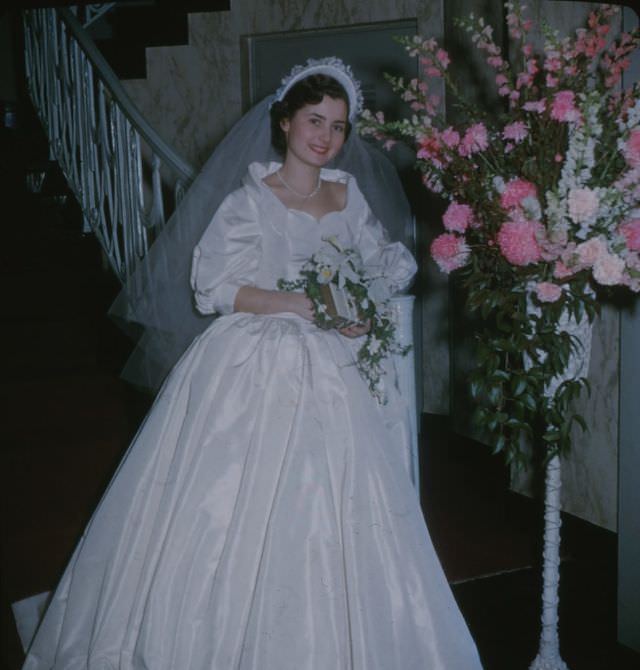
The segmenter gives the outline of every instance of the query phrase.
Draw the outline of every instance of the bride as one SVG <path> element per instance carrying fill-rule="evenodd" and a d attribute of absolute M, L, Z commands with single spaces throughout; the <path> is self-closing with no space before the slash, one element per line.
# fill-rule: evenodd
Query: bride
<path fill-rule="evenodd" d="M 477 652 L 436 557 L 405 465 L 403 432 L 391 429 L 402 422 L 400 399 L 381 406 L 354 364 L 356 349 L 369 324 L 328 331 L 315 326 L 313 306 L 304 292 L 278 291 L 278 279 L 295 280 L 303 263 L 330 237 L 360 252 L 369 270 L 384 275 L 392 291 L 406 289 L 415 271 L 415 262 L 402 243 L 391 243 L 352 174 L 326 166 L 349 149 L 351 126 L 361 108 L 361 92 L 348 67 L 331 58 L 294 68 L 270 106 L 271 137 L 282 161 L 250 164 L 241 186 L 225 197 L 194 249 L 190 277 L 198 311 L 221 314 L 194 340 L 174 366 L 85 531 L 56 590 L 27 655 L 24 670 L 236 670 L 473 670 L 481 667 Z M 162 302 L 149 282 L 143 312 L 156 313 L 147 301 Z M 180 266 L 157 262 L 177 282 Z M 379 203 L 393 195 L 372 192 Z"/>

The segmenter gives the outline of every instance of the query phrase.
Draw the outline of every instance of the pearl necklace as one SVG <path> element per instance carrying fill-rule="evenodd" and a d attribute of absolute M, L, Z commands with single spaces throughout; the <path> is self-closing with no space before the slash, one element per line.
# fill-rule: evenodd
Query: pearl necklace
<path fill-rule="evenodd" d="M 292 193 L 298 197 L 304 200 L 310 199 L 318 193 L 321 187 L 321 176 L 318 172 L 318 179 L 316 187 L 308 194 L 304 194 L 300 193 L 293 188 L 289 185 L 281 174 L 280 170 L 277 170 L 275 174 L 284 187 Z"/>

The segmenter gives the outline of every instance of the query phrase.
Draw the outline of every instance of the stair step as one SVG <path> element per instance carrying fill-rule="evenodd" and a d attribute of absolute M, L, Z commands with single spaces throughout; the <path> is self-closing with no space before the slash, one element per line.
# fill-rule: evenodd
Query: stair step
<path fill-rule="evenodd" d="M 145 51 L 147 47 L 183 45 L 188 43 L 188 13 L 200 12 L 229 11 L 230 0 L 193 0 L 177 4 L 158 0 L 154 2 L 120 3 L 89 30 L 94 36 L 95 42 L 116 74 L 121 79 L 146 78 L 146 56 Z"/>

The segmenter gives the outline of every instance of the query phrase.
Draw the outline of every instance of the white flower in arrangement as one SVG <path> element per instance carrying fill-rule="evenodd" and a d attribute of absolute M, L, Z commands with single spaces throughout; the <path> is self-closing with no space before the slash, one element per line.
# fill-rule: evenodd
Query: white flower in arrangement
<path fill-rule="evenodd" d="M 569 215 L 575 223 L 580 224 L 592 218 L 598 210 L 599 200 L 595 191 L 586 187 L 581 188 L 572 188 L 568 194 L 568 203 Z"/>
<path fill-rule="evenodd" d="M 368 349 L 371 354 L 376 354 L 380 349 L 382 345 L 381 341 L 374 337 L 372 337 L 368 345 Z"/>
<path fill-rule="evenodd" d="M 333 278 L 335 274 L 335 270 L 328 266 L 320 266 L 318 272 L 318 282 L 322 284 L 328 284 Z"/>
<path fill-rule="evenodd" d="M 617 285 L 622 283 L 623 275 L 625 268 L 625 263 L 623 259 L 606 251 L 597 258 L 593 266 L 593 274 L 594 278 L 599 284 L 609 286 Z"/>

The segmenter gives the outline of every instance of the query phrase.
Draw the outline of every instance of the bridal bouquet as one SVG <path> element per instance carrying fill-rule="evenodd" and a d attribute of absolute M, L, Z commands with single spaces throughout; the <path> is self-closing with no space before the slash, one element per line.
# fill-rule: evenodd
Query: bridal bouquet
<path fill-rule="evenodd" d="M 383 381 L 384 371 L 383 362 L 390 354 L 399 353 L 404 356 L 410 348 L 400 346 L 396 340 L 394 323 L 389 301 L 391 297 L 388 282 L 381 276 L 372 276 L 367 273 L 360 255 L 356 250 L 342 247 L 334 237 L 324 239 L 325 244 L 302 265 L 299 280 L 278 280 L 278 288 L 282 290 L 303 290 L 313 304 L 316 325 L 324 329 L 338 329 L 356 324 L 370 324 L 370 328 L 357 354 L 357 366 L 360 373 L 368 384 L 373 395 L 383 404 L 386 400 Z"/>
<path fill-rule="evenodd" d="M 637 31 L 612 37 L 611 24 L 619 9 L 605 4 L 589 14 L 587 25 L 566 38 L 542 25 L 543 49 L 535 50 L 532 37 L 533 24 L 519 2 L 506 2 L 506 20 L 510 41 L 509 57 L 494 40 L 492 27 L 474 15 L 457 22 L 486 62 L 495 83 L 496 98 L 502 101 L 501 113 L 483 113 L 468 101 L 450 73 L 450 54 L 432 38 L 401 39 L 409 54 L 418 59 L 422 73 L 421 79 L 388 78 L 393 88 L 411 108 L 408 119 L 388 121 L 382 113 L 364 112 L 359 131 L 383 141 L 387 149 L 400 139 L 415 147 L 417 166 L 427 189 L 444 197 L 448 204 L 441 221 L 445 230 L 433 240 L 430 253 L 442 271 L 459 275 L 466 290 L 468 309 L 483 322 L 477 337 L 478 366 L 472 380 L 472 392 L 479 404 L 478 419 L 493 437 L 496 451 L 504 450 L 509 460 L 521 459 L 521 435 L 531 433 L 531 425 L 544 425 L 543 444 L 552 455 L 568 447 L 571 422 L 582 419 L 569 413 L 570 402 L 587 380 L 566 381 L 545 398 L 552 379 L 561 378 L 577 342 L 557 324 L 568 315 L 576 321 L 595 318 L 598 292 L 620 286 L 640 293 L 640 88 L 620 88 L 621 78 L 640 39 Z M 464 122 L 452 125 L 440 113 L 440 99 L 432 93 L 433 84 L 444 81 L 448 98 L 458 105 Z"/>

